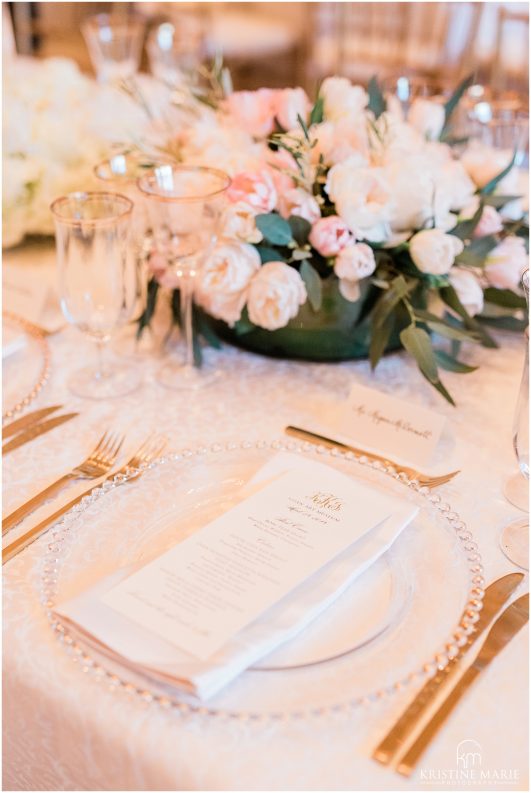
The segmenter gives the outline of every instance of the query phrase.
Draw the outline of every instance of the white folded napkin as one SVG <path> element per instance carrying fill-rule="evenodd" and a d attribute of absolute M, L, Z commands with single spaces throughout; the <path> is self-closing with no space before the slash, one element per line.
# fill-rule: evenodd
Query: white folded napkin
<path fill-rule="evenodd" d="M 305 581 L 229 641 L 226 645 L 205 661 L 194 658 L 163 639 L 129 620 L 103 603 L 101 596 L 145 563 L 121 569 L 99 581 L 95 586 L 56 608 L 56 613 L 68 622 L 71 629 L 111 658 L 156 680 L 193 694 L 201 700 L 210 698 L 247 668 L 285 642 L 293 638 L 337 599 L 346 588 L 387 550 L 419 510 L 413 505 L 398 498 L 392 515 Z M 282 453 L 273 458 L 251 481 L 246 489 L 305 462 L 300 456 Z"/>

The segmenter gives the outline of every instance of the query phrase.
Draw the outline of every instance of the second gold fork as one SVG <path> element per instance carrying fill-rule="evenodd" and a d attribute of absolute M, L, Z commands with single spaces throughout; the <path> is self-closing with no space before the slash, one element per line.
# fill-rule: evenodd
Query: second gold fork
<path fill-rule="evenodd" d="M 106 432 L 100 439 L 97 445 L 84 461 L 14 511 L 2 520 L 2 536 L 48 499 L 57 493 L 72 479 L 96 479 L 106 474 L 114 464 L 125 437 Z"/>

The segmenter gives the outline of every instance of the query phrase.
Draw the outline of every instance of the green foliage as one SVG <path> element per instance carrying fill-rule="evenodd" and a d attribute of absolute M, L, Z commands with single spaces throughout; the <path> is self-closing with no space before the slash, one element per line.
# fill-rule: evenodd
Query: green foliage
<path fill-rule="evenodd" d="M 414 324 L 413 323 L 400 332 L 400 339 L 402 344 L 408 353 L 414 357 L 421 372 L 424 376 L 444 397 L 448 401 L 453 405 L 455 404 L 452 398 L 440 380 L 438 372 L 437 361 L 428 333 Z"/>
<path fill-rule="evenodd" d="M 478 368 L 467 365 L 457 360 L 456 358 L 441 350 L 435 350 L 435 357 L 438 365 L 445 370 L 456 373 L 470 373 L 476 370 Z"/>
<path fill-rule="evenodd" d="M 309 123 L 310 125 L 322 123 L 324 116 L 324 98 L 319 95 L 311 111 L 309 119 Z"/>
<path fill-rule="evenodd" d="M 483 212 L 483 205 L 481 202 L 474 216 L 469 219 L 460 222 L 452 229 L 448 233 L 464 241 L 470 239 L 478 224 L 481 219 Z"/>
<path fill-rule="evenodd" d="M 474 79 L 474 75 L 470 74 L 459 84 L 444 106 L 445 114 L 445 119 L 441 137 L 445 135 L 448 131 L 449 124 L 454 111 L 456 109 L 464 94 L 473 83 Z"/>
<path fill-rule="evenodd" d="M 369 351 L 369 357 L 371 368 L 374 370 L 379 362 L 387 347 L 392 333 L 395 326 L 395 314 L 389 313 L 380 326 L 376 326 L 372 323 Z"/>
<path fill-rule="evenodd" d="M 272 261 L 286 261 L 285 256 L 277 249 L 261 244 L 254 245 L 260 256 L 262 264 Z"/>
<path fill-rule="evenodd" d="M 293 214 L 288 220 L 292 235 L 299 246 L 306 245 L 311 229 L 311 223 L 304 218 Z"/>
<path fill-rule="evenodd" d="M 283 246 L 288 245 L 292 239 L 292 232 L 289 223 L 275 212 L 266 214 L 260 214 L 256 216 L 255 221 L 257 227 L 270 244 Z"/>
<path fill-rule="evenodd" d="M 498 237 L 491 235 L 487 235 L 482 237 L 472 240 L 456 258 L 456 264 L 478 267 L 482 267 L 488 255 L 499 243 Z"/>
<path fill-rule="evenodd" d="M 489 348 L 496 348 L 499 346 L 476 319 L 470 316 L 460 301 L 454 288 L 451 285 L 440 290 L 439 295 L 444 302 L 463 319 L 465 325 L 468 329 L 476 332 L 482 345 Z"/>
<path fill-rule="evenodd" d="M 482 204 L 492 206 L 497 209 L 502 209 L 506 204 L 519 199 L 523 197 L 520 195 L 496 195 L 491 194 L 487 195 L 482 195 Z"/>
<path fill-rule="evenodd" d="M 369 80 L 368 89 L 368 97 L 369 95 L 368 109 L 372 111 L 377 120 L 387 109 L 387 104 L 384 96 L 376 76 L 374 76 Z"/>
<path fill-rule="evenodd" d="M 484 297 L 487 302 L 509 309 L 525 309 L 527 304 L 525 297 L 519 295 L 508 289 L 498 289 L 490 287 L 484 290 Z"/>
<path fill-rule="evenodd" d="M 322 301 L 322 283 L 318 274 L 311 264 L 310 264 L 305 260 L 302 262 L 299 270 L 301 277 L 305 284 L 309 302 L 313 310 L 317 312 L 321 309 Z"/>
<path fill-rule="evenodd" d="M 137 334 L 137 338 L 140 338 L 145 327 L 149 325 L 152 319 L 155 310 L 159 288 L 159 284 L 153 276 L 149 281 L 147 287 L 146 306 L 143 313 L 138 320 Z"/>
<path fill-rule="evenodd" d="M 373 315 L 373 327 L 378 328 L 383 325 L 387 317 L 395 308 L 400 301 L 411 293 L 416 286 L 415 282 L 408 284 L 403 275 L 399 275 L 391 281 L 388 289 L 383 294 L 376 306 Z"/>

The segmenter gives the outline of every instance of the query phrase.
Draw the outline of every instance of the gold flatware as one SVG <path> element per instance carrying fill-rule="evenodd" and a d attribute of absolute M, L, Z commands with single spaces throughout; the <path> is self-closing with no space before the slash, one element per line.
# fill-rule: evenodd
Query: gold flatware
<path fill-rule="evenodd" d="M 63 405 L 54 405 L 49 407 L 33 411 L 18 419 L 6 425 L 2 429 L 2 435 L 4 439 L 25 429 L 42 420 L 55 411 L 62 409 Z"/>
<path fill-rule="evenodd" d="M 71 413 L 59 416 L 43 421 L 37 422 L 24 431 L 19 433 L 13 438 L 2 445 L 2 456 L 12 451 L 76 417 L 80 414 L 76 413 Z"/>
<path fill-rule="evenodd" d="M 410 468 L 379 455 L 335 440 L 311 431 L 290 425 L 285 428 L 286 434 L 314 443 L 322 444 L 352 452 L 358 455 L 363 455 L 370 459 L 381 462 L 386 465 L 393 466 L 397 471 L 405 473 L 409 477 L 418 481 L 421 485 L 432 488 L 445 484 L 455 477 L 461 471 L 457 470 L 447 474 L 436 476 L 428 476 L 412 468 Z"/>
<path fill-rule="evenodd" d="M 104 482 L 119 475 L 124 476 L 123 483 L 128 482 L 141 476 L 145 466 L 161 455 L 167 443 L 165 439 L 156 437 L 145 442 L 122 468 L 108 475 L 96 484 L 90 487 L 15 540 L 2 549 L 2 565 L 15 556 L 41 536 L 52 525 L 63 515 Z"/>
<path fill-rule="evenodd" d="M 415 698 L 373 752 L 373 759 L 384 765 L 389 765 L 404 744 L 412 734 L 415 728 L 447 682 L 457 673 L 460 667 L 459 662 L 484 632 L 495 615 L 508 600 L 519 585 L 524 577 L 523 573 L 511 573 L 493 582 L 486 588 L 479 619 L 475 626 L 475 632 L 470 636 L 466 645 L 461 648 L 458 653 L 447 665 L 444 669 L 438 671 L 434 677 L 427 681 Z"/>
<path fill-rule="evenodd" d="M 428 746 L 460 700 L 477 678 L 512 639 L 527 623 L 529 618 L 529 595 L 525 594 L 509 605 L 495 622 L 471 666 L 467 669 L 456 685 L 450 692 L 442 704 L 398 764 L 397 771 L 404 776 L 410 776 L 420 758 Z"/>
<path fill-rule="evenodd" d="M 96 479 L 107 474 L 115 461 L 125 438 L 105 432 L 94 449 L 84 461 L 17 509 L 3 520 L 2 534 L 4 534 L 50 497 L 56 493 L 68 482 L 73 479 Z"/>

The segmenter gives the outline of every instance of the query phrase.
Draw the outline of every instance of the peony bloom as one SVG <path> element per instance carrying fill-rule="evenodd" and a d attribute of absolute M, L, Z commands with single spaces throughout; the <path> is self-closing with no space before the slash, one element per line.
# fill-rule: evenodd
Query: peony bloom
<path fill-rule="evenodd" d="M 474 316 L 482 311 L 484 302 L 483 290 L 476 276 L 470 270 L 457 267 L 453 267 L 450 271 L 449 276 L 450 283 L 454 288 L 460 301 L 470 316 Z"/>
<path fill-rule="evenodd" d="M 354 242 L 354 237 L 342 219 L 336 215 L 318 219 L 313 226 L 309 236 L 309 242 L 322 256 L 327 257 L 335 256 L 344 248 Z"/>
<path fill-rule="evenodd" d="M 235 122 L 249 134 L 255 137 L 266 137 L 274 130 L 275 100 L 275 90 L 264 88 L 254 91 L 240 91 L 231 93 L 225 103 L 225 107 Z"/>
<path fill-rule="evenodd" d="M 319 206 L 315 198 L 309 193 L 301 188 L 292 188 L 279 196 L 279 211 L 282 217 L 287 219 L 293 215 L 299 216 L 312 223 L 319 219 L 321 215 Z"/>
<path fill-rule="evenodd" d="M 326 121 L 338 121 L 344 118 L 354 118 L 363 114 L 364 110 L 367 106 L 368 98 L 367 92 L 360 86 L 353 86 L 347 78 L 341 77 L 328 77 L 323 82 L 320 89 L 320 94 L 323 98 L 324 102 L 324 116 Z"/>
<path fill-rule="evenodd" d="M 443 275 L 448 273 L 452 267 L 456 256 L 464 250 L 464 244 L 458 237 L 445 233 L 439 229 L 421 230 L 410 240 L 410 255 L 417 268 L 422 272 L 435 275 Z"/>
<path fill-rule="evenodd" d="M 222 240 L 216 247 L 205 263 L 196 292 L 196 300 L 209 314 L 226 322 L 231 326 L 239 319 L 247 298 L 247 292 L 249 284 L 253 276 L 260 268 L 260 257 L 254 246 L 234 241 Z"/>
<path fill-rule="evenodd" d="M 347 280 L 352 282 L 356 282 L 372 274 L 375 270 L 376 266 L 374 254 L 371 247 L 363 243 L 358 243 L 344 247 L 340 252 L 335 260 L 334 271 L 337 277 L 341 280 Z"/>
<path fill-rule="evenodd" d="M 444 107 L 441 103 L 421 98 L 417 98 L 413 102 L 409 111 L 407 120 L 425 139 L 432 140 L 438 139 L 442 131 L 445 120 L 445 112 Z"/>
<path fill-rule="evenodd" d="M 475 229 L 473 235 L 475 238 L 495 234 L 503 230 L 503 222 L 500 214 L 493 206 L 485 205 L 480 220 Z"/>
<path fill-rule="evenodd" d="M 362 167 L 359 157 L 354 156 L 332 167 L 328 174 L 325 190 L 335 204 L 338 213 L 355 236 L 359 238 L 363 237 L 374 242 L 383 241 L 388 233 L 388 224 L 391 208 L 391 192 L 382 169 Z"/>
<path fill-rule="evenodd" d="M 250 320 L 256 325 L 269 330 L 275 330 L 286 326 L 290 320 L 296 316 L 301 305 L 306 301 L 307 295 L 305 285 L 298 271 L 283 262 L 277 261 L 264 264 L 252 280 L 248 292 L 247 304 Z"/>
<path fill-rule="evenodd" d="M 271 212 L 275 208 L 277 201 L 277 193 L 270 173 L 264 169 L 264 170 L 253 172 L 243 172 L 235 175 L 227 192 L 228 199 L 233 203 L 242 203 L 247 205 L 256 214 Z"/>
<path fill-rule="evenodd" d="M 223 216 L 222 225 L 222 236 L 226 238 L 234 238 L 242 242 L 253 243 L 258 243 L 263 239 L 263 235 L 257 227 L 255 221 L 255 215 L 251 208 L 245 203 L 228 204 Z"/>
<path fill-rule="evenodd" d="M 501 289 L 517 290 L 524 272 L 528 267 L 528 256 L 525 249 L 525 243 L 522 238 L 514 236 L 507 236 L 486 258 L 484 272 L 491 286 Z"/>
<path fill-rule="evenodd" d="M 297 88 L 292 88 L 280 89 L 275 92 L 274 101 L 274 109 L 276 118 L 284 130 L 290 130 L 299 127 L 298 115 L 306 122 L 312 104 L 303 88 Z"/>

